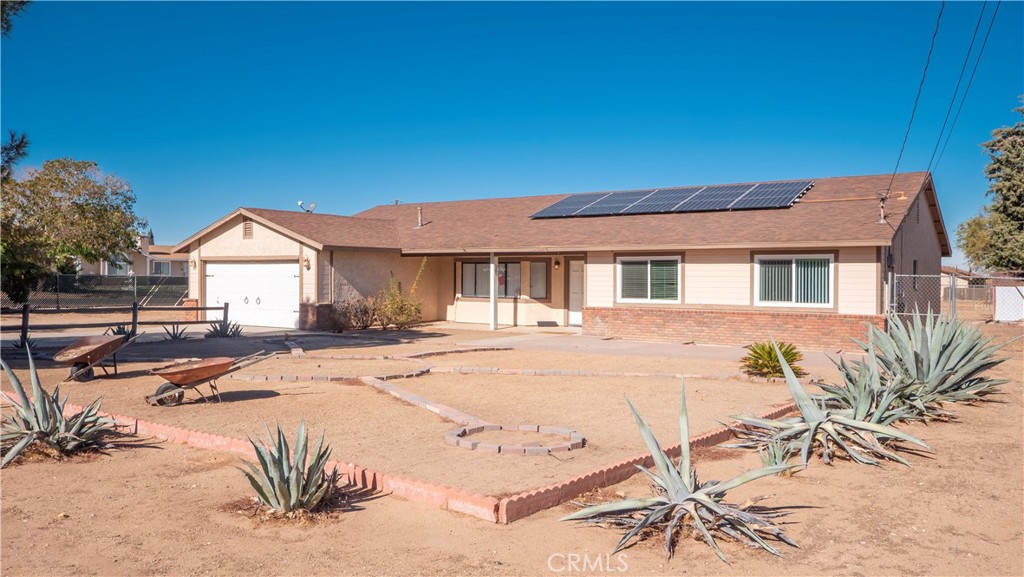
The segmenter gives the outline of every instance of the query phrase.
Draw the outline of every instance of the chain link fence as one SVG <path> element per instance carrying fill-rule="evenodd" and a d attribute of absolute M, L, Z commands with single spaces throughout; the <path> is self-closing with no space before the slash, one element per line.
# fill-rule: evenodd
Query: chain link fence
<path fill-rule="evenodd" d="M 1024 273 L 1008 273 L 1004 276 L 989 276 L 973 275 L 968 277 L 950 274 L 932 275 L 894 275 L 891 290 L 890 309 L 898 315 L 911 315 L 917 310 L 938 312 L 943 318 L 985 322 L 991 321 L 1006 322 L 1019 322 L 1024 320 Z"/>
<path fill-rule="evenodd" d="M 27 303 L 35 309 L 85 308 L 130 306 L 137 301 L 140 306 L 181 306 L 188 293 L 188 277 L 154 276 L 114 276 L 55 274 L 42 279 L 30 294 Z M 4 294 L 0 293 L 0 308 L 20 307 L 20 303 L 14 303 Z"/>

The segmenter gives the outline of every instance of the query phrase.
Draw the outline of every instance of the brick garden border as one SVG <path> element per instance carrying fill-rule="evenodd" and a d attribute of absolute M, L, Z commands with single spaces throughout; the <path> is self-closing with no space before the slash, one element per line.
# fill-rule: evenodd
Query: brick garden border
<path fill-rule="evenodd" d="M 585 492 L 619 483 L 638 473 L 634 465 L 653 466 L 651 455 L 645 453 L 623 461 L 585 473 L 557 483 L 503 498 L 473 493 L 449 486 L 391 475 L 351 463 L 329 461 L 327 467 L 336 467 L 347 479 L 349 485 L 363 490 L 378 491 L 398 496 L 414 502 L 424 503 L 473 516 L 494 523 L 507 524 L 563 503 Z M 250 441 L 145 421 L 134 417 L 103 412 L 99 413 L 132 430 L 137 435 L 146 435 L 174 443 L 192 446 L 196 448 L 234 453 L 254 459 L 255 453 Z M 726 426 L 690 439 L 691 450 L 712 447 L 733 437 L 732 431 Z M 778 418 L 795 410 L 795 405 L 791 403 L 759 415 L 767 419 Z M 65 413 L 81 412 L 85 407 L 66 403 Z M 679 454 L 679 444 L 664 449 L 673 457 Z"/>

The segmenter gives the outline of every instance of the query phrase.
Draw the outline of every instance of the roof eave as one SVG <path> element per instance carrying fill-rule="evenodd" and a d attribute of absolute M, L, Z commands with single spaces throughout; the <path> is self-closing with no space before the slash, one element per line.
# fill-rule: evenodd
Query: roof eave
<path fill-rule="evenodd" d="M 708 244 L 693 245 L 683 244 L 643 245 L 576 245 L 554 246 L 478 247 L 430 249 L 405 249 L 401 251 L 403 255 L 414 256 L 479 254 L 500 253 L 516 253 L 553 254 L 591 252 L 624 252 L 690 250 L 725 249 L 749 249 L 753 250 L 764 249 L 818 248 L 828 247 L 841 248 L 891 246 L 891 239 L 866 239 L 841 241 L 832 240 L 748 243 Z"/>

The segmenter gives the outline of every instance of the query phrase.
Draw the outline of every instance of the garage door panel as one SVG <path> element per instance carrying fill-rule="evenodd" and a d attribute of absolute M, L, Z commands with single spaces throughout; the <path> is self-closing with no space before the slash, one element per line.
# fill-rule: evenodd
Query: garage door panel
<path fill-rule="evenodd" d="M 224 303 L 229 303 L 229 320 L 248 325 L 289 328 L 298 327 L 299 285 L 299 266 L 297 262 L 247 262 L 243 263 L 206 263 L 206 307 L 222 307 Z M 209 311 L 208 319 L 220 319 L 222 315 L 217 311 Z"/>

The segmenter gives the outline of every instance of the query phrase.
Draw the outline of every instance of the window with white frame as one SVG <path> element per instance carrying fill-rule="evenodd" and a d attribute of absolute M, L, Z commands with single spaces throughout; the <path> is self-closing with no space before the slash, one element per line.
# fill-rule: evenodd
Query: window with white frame
<path fill-rule="evenodd" d="M 773 306 L 831 307 L 833 302 L 833 268 L 834 264 L 832 255 L 767 255 L 755 257 L 755 305 Z"/>
<path fill-rule="evenodd" d="M 132 272 L 132 264 L 126 255 L 116 255 L 110 260 L 106 262 L 107 276 L 129 276 Z"/>
<path fill-rule="evenodd" d="M 489 263 L 462 262 L 462 297 L 475 297 L 490 298 Z M 508 262 L 497 264 L 497 298 L 510 298 L 520 296 L 521 284 L 521 264 Z"/>
<path fill-rule="evenodd" d="M 171 263 L 168 261 L 152 261 L 152 275 L 157 276 L 169 276 L 171 273 Z"/>
<path fill-rule="evenodd" d="M 680 286 L 680 277 L 681 261 L 679 257 L 623 257 L 618 259 L 618 302 L 626 302 L 681 303 Z"/>

